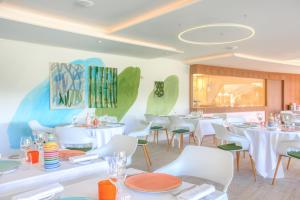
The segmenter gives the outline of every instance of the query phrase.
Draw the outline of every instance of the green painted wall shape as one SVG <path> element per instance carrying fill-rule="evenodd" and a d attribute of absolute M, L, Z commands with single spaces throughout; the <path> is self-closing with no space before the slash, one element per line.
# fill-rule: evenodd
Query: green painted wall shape
<path fill-rule="evenodd" d="M 117 99 L 117 107 L 115 108 L 97 108 L 96 110 L 96 114 L 97 116 L 106 115 L 115 116 L 118 118 L 119 122 L 124 116 L 133 104 L 135 101 L 138 95 L 138 91 L 140 83 L 140 68 L 138 67 L 128 67 L 122 71 L 118 76 Z"/>
<path fill-rule="evenodd" d="M 179 92 L 179 81 L 177 76 L 175 75 L 171 75 L 166 78 L 164 82 L 164 96 L 160 97 L 157 97 L 154 93 L 154 88 L 153 90 L 150 94 L 148 98 L 146 114 L 162 115 L 168 115 L 171 111 L 175 105 L 177 101 Z"/>

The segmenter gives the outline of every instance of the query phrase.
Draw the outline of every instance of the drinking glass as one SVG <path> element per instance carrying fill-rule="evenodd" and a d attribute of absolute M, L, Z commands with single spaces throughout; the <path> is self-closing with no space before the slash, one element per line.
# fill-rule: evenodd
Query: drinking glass
<path fill-rule="evenodd" d="M 258 114 L 257 112 L 257 118 L 259 122 L 260 125 L 262 125 L 263 118 L 263 114 L 259 112 Z"/>
<path fill-rule="evenodd" d="M 34 139 L 39 151 L 43 150 L 42 149 L 43 144 L 46 140 L 46 138 L 45 133 L 40 132 L 36 134 L 34 138 Z"/>
<path fill-rule="evenodd" d="M 27 161 L 28 160 L 27 151 L 31 148 L 32 144 L 32 138 L 30 137 L 21 137 L 20 144 L 20 148 L 23 153 L 25 161 Z"/>

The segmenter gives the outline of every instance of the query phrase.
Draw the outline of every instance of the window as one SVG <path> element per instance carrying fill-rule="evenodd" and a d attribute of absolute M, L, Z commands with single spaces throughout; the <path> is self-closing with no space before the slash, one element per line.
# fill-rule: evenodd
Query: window
<path fill-rule="evenodd" d="M 193 108 L 210 107 L 254 107 L 265 106 L 265 79 L 244 78 L 229 76 L 221 76 L 198 74 L 193 74 L 193 82 L 192 87 L 193 97 Z"/>

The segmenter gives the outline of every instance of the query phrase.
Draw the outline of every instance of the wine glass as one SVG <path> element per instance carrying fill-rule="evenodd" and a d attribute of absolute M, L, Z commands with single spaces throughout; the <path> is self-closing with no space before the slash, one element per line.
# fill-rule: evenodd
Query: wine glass
<path fill-rule="evenodd" d="M 257 113 L 257 118 L 259 122 L 260 125 L 262 125 L 263 118 L 263 114 L 260 112 Z"/>
<path fill-rule="evenodd" d="M 20 144 L 20 148 L 23 153 L 23 155 L 26 162 L 28 160 L 27 151 L 31 148 L 33 141 L 32 143 L 32 138 L 29 136 L 30 137 L 26 136 L 25 137 L 21 137 Z"/>

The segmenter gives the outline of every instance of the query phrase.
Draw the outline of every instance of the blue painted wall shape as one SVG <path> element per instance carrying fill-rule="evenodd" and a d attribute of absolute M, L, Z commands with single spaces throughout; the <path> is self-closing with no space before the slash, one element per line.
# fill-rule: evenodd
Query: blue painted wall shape
<path fill-rule="evenodd" d="M 50 84 L 49 79 L 44 81 L 28 93 L 21 102 L 17 109 L 17 110 L 9 124 L 7 132 L 11 149 L 12 148 L 19 148 L 19 141 L 22 136 L 32 136 L 32 132 L 27 123 L 32 120 L 37 120 L 43 125 L 51 127 L 58 126 L 56 125 L 71 123 L 73 116 L 82 112 L 82 109 L 70 109 L 50 110 Z M 85 90 L 88 91 L 88 66 L 105 66 L 101 59 L 97 58 L 89 58 L 85 60 L 75 60 L 70 63 L 76 64 L 80 64 L 85 66 L 85 75 L 86 79 Z M 88 96 L 86 91 L 85 97 L 85 102 L 88 103 Z"/>

